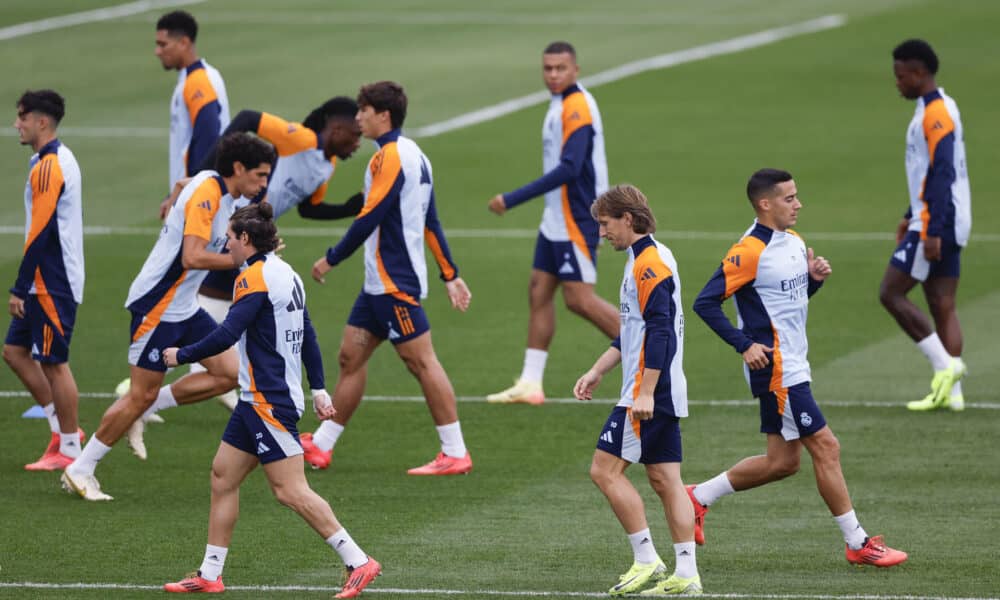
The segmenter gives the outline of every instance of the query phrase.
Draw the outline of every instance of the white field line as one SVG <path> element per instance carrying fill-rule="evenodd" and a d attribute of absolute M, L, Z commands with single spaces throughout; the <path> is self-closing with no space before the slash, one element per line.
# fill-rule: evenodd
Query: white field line
<path fill-rule="evenodd" d="M 726 54 L 731 54 L 781 41 L 790 38 L 840 27 L 847 23 L 845 15 L 828 15 L 819 18 L 668 53 L 631 62 L 580 79 L 585 86 L 595 86 L 620 80 L 627 77 L 649 71 L 662 69 Z M 541 91 L 483 108 L 443 121 L 407 131 L 408 135 L 418 138 L 430 137 L 496 119 L 511 113 L 549 101 L 551 96 L 547 91 Z M 167 129 L 143 127 L 80 127 L 74 128 L 66 127 L 59 131 L 65 136 L 99 137 L 166 137 Z M 17 133 L 8 128 L 0 131 L 0 135 L 10 136 Z M 177 0 L 181 2 L 200 0 Z M 30 23 L 15 27 L 34 25 Z M 76 13 L 84 16 L 90 13 Z"/>
<path fill-rule="evenodd" d="M 592 87 L 616 81 L 648 71 L 662 69 L 726 54 L 730 54 L 774 43 L 793 37 L 831 29 L 843 26 L 848 21 L 844 15 L 828 15 L 819 18 L 681 50 L 627 63 L 611 69 L 585 77 L 580 80 L 585 86 Z M 552 95 L 543 91 L 510 100 L 431 125 L 416 128 L 408 133 L 416 138 L 429 137 L 492 120 L 523 109 L 548 101 Z"/>
<path fill-rule="evenodd" d="M 195 4 L 206 0 L 140 0 L 134 2 L 86 11 L 62 15 L 0 28 L 0 40 L 6 40 L 42 32 L 84 24 L 99 22 L 139 14 L 153 10 Z"/>
<path fill-rule="evenodd" d="M 538 229 L 494 229 L 484 228 L 467 229 L 458 228 L 447 230 L 447 237 L 454 239 L 487 239 L 494 238 L 517 239 L 535 239 L 538 234 Z M 892 241 L 896 238 L 893 232 L 805 232 L 806 240 L 842 242 Z M 733 241 L 739 238 L 742 232 L 680 231 L 660 230 L 656 233 L 658 238 L 667 242 L 671 240 L 706 240 Z M 84 236 L 154 236 L 159 234 L 161 228 L 120 226 L 84 226 Z M 344 227 L 319 228 L 297 227 L 280 228 L 282 236 L 305 238 L 334 238 L 343 236 L 348 229 Z M 972 242 L 1000 242 L 1000 234 L 973 232 Z M 23 226 L 0 226 L 0 235 L 25 235 Z"/>
<path fill-rule="evenodd" d="M 367 587 L 364 594 L 379 594 L 457 596 L 544 597 L 564 597 L 607 598 L 607 592 L 540 591 L 524 590 L 520 591 L 439 589 L 385 588 Z M 839 594 L 754 594 L 732 593 L 715 594 L 707 593 L 701 597 L 740 600 L 757 598 L 767 600 L 792 600 L 796 599 L 811 600 L 1000 600 L 992 597 L 976 597 L 909 595 Z M 161 590 L 163 585 L 116 583 L 59 583 L 37 582 L 0 582 L 0 589 L 65 589 L 88 590 Z M 337 592 L 341 588 L 332 586 L 274 585 L 227 585 L 226 590 L 276 593 L 287 592 Z"/>
<path fill-rule="evenodd" d="M 844 408 L 899 408 L 903 405 L 898 402 L 889 402 L 846 400 L 821 400 L 821 405 Z M 723 406 L 727 407 L 758 406 L 757 401 L 752 399 L 735 399 L 705 400 L 689 399 L 688 404 L 692 406 Z M 425 402 L 425 398 L 421 396 L 391 395 L 365 395 L 363 400 L 377 402 Z M 576 405 L 595 404 L 609 405 L 616 403 L 618 399 L 608 398 L 596 398 L 588 402 L 583 402 L 570 397 L 556 398 L 546 398 L 546 404 L 572 404 Z M 85 399 L 110 399 L 116 396 L 110 392 L 80 392 L 79 397 Z M 31 398 L 30 394 L 23 390 L 0 390 L 0 398 Z M 1000 410 L 1000 403 L 984 403 L 969 402 L 964 405 L 968 408 L 996 410 Z M 465 403 L 486 403 L 485 396 L 456 396 L 457 401 Z"/>

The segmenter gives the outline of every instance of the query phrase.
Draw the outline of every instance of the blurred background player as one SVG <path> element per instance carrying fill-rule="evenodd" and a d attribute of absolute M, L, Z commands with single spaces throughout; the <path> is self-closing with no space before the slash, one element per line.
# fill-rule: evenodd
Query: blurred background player
<path fill-rule="evenodd" d="M 916 103 L 915 113 L 907 129 L 905 159 L 910 205 L 897 229 L 897 245 L 880 285 L 880 301 L 928 359 L 935 371 L 929 396 L 906 404 L 910 410 L 925 411 L 946 407 L 958 411 L 965 409 L 960 380 L 967 369 L 961 358 L 963 342 L 961 329 L 956 310 L 956 296 L 959 279 L 961 250 L 968 242 L 971 226 L 971 198 L 961 117 L 956 102 L 936 85 L 935 76 L 938 69 L 938 58 L 929 44 L 922 40 L 910 39 L 897 46 L 893 52 L 896 86 L 903 97 Z M 934 323 L 906 296 L 917 283 L 921 284 Z"/>
<path fill-rule="evenodd" d="M 633 565 L 608 592 L 613 595 L 633 594 L 654 580 L 656 584 L 640 595 L 700 594 L 702 589 L 695 558 L 694 517 L 681 477 L 682 449 L 680 419 L 687 416 L 687 387 L 683 369 L 683 314 L 680 283 L 676 262 L 670 250 L 651 236 L 657 225 L 644 194 L 635 187 L 627 184 L 613 187 L 598 198 L 590 209 L 602 235 L 616 250 L 628 253 L 620 295 L 621 334 L 574 386 L 574 395 L 581 400 L 589 400 L 603 376 L 617 365 L 622 364 L 622 383 L 619 402 L 613 409 L 598 440 L 590 471 L 592 480 L 601 489 L 626 532 L 634 553 Z M 628 467 L 637 462 L 644 464 L 650 484 L 661 500 L 674 543 L 676 569 L 669 577 L 653 543 L 641 497 L 624 472 Z"/>
<path fill-rule="evenodd" d="M 327 419 L 335 413 L 325 389 L 322 360 L 316 335 L 310 321 L 302 281 L 290 266 L 273 253 L 279 244 L 271 205 L 257 204 L 238 209 L 230 220 L 227 245 L 234 263 L 247 264 L 235 286 L 234 301 L 223 323 L 197 343 L 180 348 L 173 347 L 163 351 L 165 365 L 171 367 L 214 356 L 239 343 L 241 399 L 228 424 L 212 464 L 211 499 L 207 544 L 202 566 L 195 575 L 164 586 L 167 592 L 223 592 L 224 586 L 221 575 L 239 512 L 239 486 L 260 463 L 277 500 L 297 512 L 340 556 L 348 572 L 339 598 L 353 598 L 379 574 L 382 566 L 364 552 L 338 522 L 328 502 L 310 488 L 303 470 L 302 449 L 298 441 L 297 423 L 305 408 L 300 374 L 304 363 L 312 392 L 314 409 L 319 419 Z"/>
<path fill-rule="evenodd" d="M 579 71 L 573 46 L 566 42 L 553 42 L 543 52 L 543 79 L 553 97 L 542 125 L 544 176 L 514 191 L 494 196 L 488 203 L 488 209 L 499 215 L 532 198 L 544 194 L 545 205 L 536 246 L 529 288 L 530 309 L 527 345 L 522 372 L 513 387 L 487 397 L 490 402 L 540 404 L 544 402 L 542 382 L 549 347 L 555 332 L 555 314 L 554 299 L 557 288 L 561 285 L 567 308 L 591 322 L 613 340 L 619 333 L 618 310 L 595 294 L 598 228 L 590 213 L 591 204 L 608 186 L 602 122 L 596 101 L 577 81 Z"/>
<path fill-rule="evenodd" d="M 202 171 L 187 185 L 168 216 L 156 244 L 130 288 L 126 305 L 131 314 L 130 389 L 107 409 L 97 430 L 76 460 L 66 468 L 61 481 L 66 488 L 88 500 L 111 500 L 110 496 L 102 492 L 94 473 L 97 465 L 132 424 L 153 405 L 158 409 L 199 401 L 233 389 L 237 384 L 238 361 L 234 349 L 205 360 L 206 372 L 186 374 L 171 385 L 161 387 L 167 369 L 162 360 L 164 348 L 196 342 L 216 328 L 216 322 L 196 303 L 196 291 L 207 270 L 234 268 L 233 257 L 219 253 L 225 243 L 229 217 L 234 213 L 236 200 L 255 196 L 265 185 L 274 160 L 274 151 L 270 144 L 248 134 L 238 133 L 223 138 L 218 154 L 217 171 Z"/>
<path fill-rule="evenodd" d="M 435 353 L 431 339 L 430 326 L 419 300 L 427 296 L 427 270 L 424 252 L 425 240 L 435 257 L 453 307 L 465 312 L 471 299 L 470 291 L 458 273 L 437 215 L 430 161 L 413 141 L 401 135 L 408 100 L 400 84 L 384 81 L 363 86 L 359 92 L 357 120 L 364 136 L 375 141 L 380 150 L 371 158 L 365 177 L 365 206 L 339 243 L 313 264 L 312 277 L 323 284 L 325 274 L 364 244 L 365 282 L 345 326 L 339 357 L 340 374 L 334 393 L 335 416 L 321 425 L 314 435 L 302 435 L 306 460 L 318 469 L 328 466 L 335 443 L 361 401 L 366 381 L 368 360 L 379 345 L 387 338 L 420 384 L 441 441 L 441 452 L 428 464 L 407 471 L 412 475 L 445 475 L 469 473 L 473 466 L 462 435 L 453 388 Z"/>
<path fill-rule="evenodd" d="M 195 175 L 207 154 L 211 151 L 230 120 L 229 103 L 223 79 L 218 70 L 199 57 L 195 44 L 198 32 L 197 22 L 192 15 L 184 11 L 175 11 L 163 15 L 156 23 L 155 52 L 165 70 L 178 70 L 178 81 L 171 98 L 169 148 L 169 180 L 168 193 L 180 179 Z M 164 218 L 169 206 L 164 200 L 160 208 L 160 218 Z"/>
<path fill-rule="evenodd" d="M 272 114 L 248 110 L 239 112 L 225 131 L 227 135 L 234 132 L 250 132 L 274 145 L 278 156 L 265 193 L 259 194 L 272 206 L 275 219 L 296 206 L 301 217 L 313 219 L 337 219 L 355 216 L 360 210 L 365 197 L 359 192 L 340 205 L 323 203 L 329 181 L 333 175 L 336 161 L 349 159 L 360 146 L 360 131 L 355 120 L 357 105 L 354 100 L 342 96 L 331 99 L 312 111 L 301 124 L 284 120 Z M 198 303 L 218 323 L 222 322 L 231 304 L 234 283 L 239 273 L 238 268 L 224 271 L 209 271 L 198 290 Z M 134 449 L 143 446 L 144 419 L 136 422 L 128 432 L 129 445 Z M 232 389 L 219 397 L 220 402 L 232 410 L 236 405 L 237 393 Z M 183 186 L 190 180 L 186 178 L 176 183 L 167 203 L 172 205 Z M 203 161 L 202 170 L 214 168 L 216 153 L 214 148 Z M 205 370 L 199 363 L 191 363 L 192 373 Z M 127 389 L 127 381 L 120 384 L 119 394 L 124 394 Z M 147 413 L 147 419 L 156 413 Z"/>
<path fill-rule="evenodd" d="M 733 245 L 694 303 L 694 309 L 716 334 L 743 356 L 745 375 L 752 393 L 760 402 L 761 432 L 767 435 L 766 454 L 745 458 L 730 469 L 705 482 L 688 488 L 696 519 L 696 542 L 704 544 L 704 517 L 710 505 L 723 496 L 780 480 L 798 472 L 803 446 L 811 456 L 819 492 L 841 530 L 846 544 L 846 560 L 852 564 L 890 567 L 905 562 L 908 554 L 885 546 L 881 536 L 869 537 L 855 515 L 840 463 L 840 445 L 811 394 L 806 325 L 809 299 L 832 272 L 828 260 L 816 256 L 791 229 L 802 206 L 791 173 L 775 169 L 761 169 L 750 176 L 746 193 L 757 215 L 754 223 L 739 242 Z M 722 309 L 722 302 L 734 296 L 740 328 L 734 327 Z"/>
<path fill-rule="evenodd" d="M 10 288 L 9 311 L 12 318 L 3 347 L 3 358 L 47 415 L 51 434 L 48 446 L 39 461 L 25 465 L 26 470 L 57 470 L 63 468 L 79 455 L 84 433 L 78 429 L 78 389 L 68 362 L 69 348 L 78 304 L 82 303 L 85 274 L 83 248 L 81 172 L 74 155 L 57 137 L 57 127 L 65 112 L 64 98 L 52 90 L 25 91 L 18 101 L 14 127 L 18 130 L 20 143 L 33 149 L 24 196 L 26 219 L 23 255 L 14 285 Z"/>

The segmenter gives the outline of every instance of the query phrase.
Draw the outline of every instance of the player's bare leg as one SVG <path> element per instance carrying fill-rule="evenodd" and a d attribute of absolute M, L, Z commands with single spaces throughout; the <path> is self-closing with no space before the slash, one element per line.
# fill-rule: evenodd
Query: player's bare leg
<path fill-rule="evenodd" d="M 213 460 L 211 470 L 211 498 L 208 531 L 208 544 L 228 548 L 230 544 L 233 531 L 239 515 L 239 490 L 242 483 L 258 464 L 257 457 L 234 447 L 222 441 Z"/>
<path fill-rule="evenodd" d="M 963 349 L 963 338 L 956 308 L 956 298 L 959 279 L 955 277 L 933 277 L 924 282 L 923 289 L 938 335 L 945 348 L 952 357 L 960 357 Z"/>
<path fill-rule="evenodd" d="M 594 284 L 572 281 L 563 282 L 563 294 L 566 305 L 569 310 L 589 321 L 604 333 L 609 339 L 613 339 L 619 335 L 620 323 L 620 315 L 618 309 L 596 294 Z"/>
<path fill-rule="evenodd" d="M 879 296 L 881 303 L 894 318 L 902 329 L 917 343 L 933 333 L 931 322 L 925 313 L 908 298 L 908 293 L 917 285 L 918 281 L 902 271 L 890 265 L 886 269 L 880 285 Z"/>
<path fill-rule="evenodd" d="M 52 393 L 52 401 L 55 405 L 57 418 L 62 432 L 76 432 L 79 426 L 78 421 L 78 388 L 68 363 L 52 364 L 41 363 L 41 368 L 50 384 Z"/>
<path fill-rule="evenodd" d="M 842 471 L 840 459 L 840 446 L 839 441 L 828 426 L 824 427 L 813 434 L 801 439 L 802 444 L 811 455 L 818 490 L 833 515 L 841 515 L 852 510 L 852 506 L 846 482 Z"/>
<path fill-rule="evenodd" d="M 802 445 L 800 440 L 786 441 L 778 434 L 767 434 L 767 449 L 765 455 L 759 455 L 745 458 L 729 469 L 726 475 L 732 487 L 736 492 L 756 487 L 794 475 L 799 470 Z"/>

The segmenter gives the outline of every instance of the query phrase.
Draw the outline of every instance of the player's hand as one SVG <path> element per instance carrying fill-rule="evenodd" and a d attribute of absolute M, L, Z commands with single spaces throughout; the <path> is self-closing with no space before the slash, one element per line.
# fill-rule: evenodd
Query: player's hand
<path fill-rule="evenodd" d="M 312 390 L 313 407 L 316 415 L 320 420 L 326 420 L 331 418 L 337 413 L 333 406 L 332 399 L 324 388 L 319 390 Z"/>
<path fill-rule="evenodd" d="M 821 256 L 816 257 L 812 248 L 808 248 L 807 255 L 808 270 L 810 278 L 816 281 L 823 281 L 832 273 L 832 269 L 827 259 Z"/>
<path fill-rule="evenodd" d="M 574 386 L 573 391 L 574 395 L 578 400 L 585 401 L 591 400 L 593 391 L 599 384 L 603 376 L 592 369 L 586 372 L 579 378 Z"/>
<path fill-rule="evenodd" d="M 447 293 L 453 307 L 463 312 L 467 310 L 471 301 L 471 292 L 462 278 L 458 277 L 445 283 Z"/>
<path fill-rule="evenodd" d="M 747 350 L 742 353 L 743 358 L 745 362 L 751 370 L 757 370 L 762 369 L 769 365 L 770 361 L 766 353 L 773 352 L 773 348 L 759 343 L 753 343 Z"/>
<path fill-rule="evenodd" d="M 941 258 L 941 238 L 938 236 L 927 236 L 923 242 L 924 256 L 926 260 L 932 262 L 939 261 Z"/>
<path fill-rule="evenodd" d="M 897 226 L 896 233 L 896 243 L 898 244 L 902 242 L 908 230 L 909 226 L 909 220 L 904 218 L 900 222 Z"/>
<path fill-rule="evenodd" d="M 313 279 L 322 284 L 325 284 L 325 274 L 329 272 L 333 267 L 327 262 L 325 255 L 317 260 L 314 264 L 311 272 Z"/>
<path fill-rule="evenodd" d="M 507 208 L 502 194 L 498 194 L 489 200 L 488 205 L 488 209 L 492 212 L 498 215 L 502 215 L 506 212 Z"/>
<path fill-rule="evenodd" d="M 24 318 L 25 314 L 24 304 L 24 300 L 12 294 L 9 299 L 9 314 L 14 317 L 20 318 Z"/>
<path fill-rule="evenodd" d="M 160 221 L 165 220 L 169 213 L 173 205 L 176 198 L 172 194 L 167 196 L 162 200 L 158 210 L 158 214 Z"/>
<path fill-rule="evenodd" d="M 179 364 L 177 358 L 177 354 L 179 349 L 176 347 L 170 347 L 165 349 L 162 353 L 162 359 L 165 365 L 170 368 L 177 367 Z"/>
<path fill-rule="evenodd" d="M 653 412 L 654 402 L 651 394 L 641 394 L 634 400 L 631 413 L 633 418 L 640 420 L 647 420 L 653 417 Z"/>

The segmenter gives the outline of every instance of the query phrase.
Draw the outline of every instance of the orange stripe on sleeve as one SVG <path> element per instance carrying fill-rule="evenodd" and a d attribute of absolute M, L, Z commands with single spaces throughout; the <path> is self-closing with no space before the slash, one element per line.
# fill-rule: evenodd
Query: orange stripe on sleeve
<path fill-rule="evenodd" d="M 726 283 L 725 298 L 729 297 L 739 289 L 756 278 L 760 255 L 765 247 L 765 243 L 756 237 L 747 236 L 731 247 L 729 251 L 723 260 L 722 265 Z"/>
<path fill-rule="evenodd" d="M 192 127 L 194 124 L 198 114 L 204 107 L 214 101 L 217 101 L 217 95 L 210 81 L 206 69 L 197 69 L 191 73 L 186 77 L 183 94 Z"/>
<path fill-rule="evenodd" d="M 450 281 L 455 278 L 455 271 L 445 257 L 438 239 L 433 231 L 425 227 L 425 240 L 433 255 L 438 265 L 441 270 L 445 280 Z"/>
<path fill-rule="evenodd" d="M 211 241 L 212 235 L 212 223 L 219 208 L 222 195 L 222 191 L 215 178 L 210 177 L 202 182 L 188 200 L 185 207 L 185 215 L 184 236 L 192 235 L 207 241 Z"/>
<path fill-rule="evenodd" d="M 592 125 L 593 121 L 589 106 L 583 93 L 578 91 L 563 99 L 562 126 L 563 133 L 562 142 L 564 145 L 568 139 L 575 131 L 584 126 Z"/>
<path fill-rule="evenodd" d="M 311 149 L 317 148 L 318 140 L 316 133 L 310 129 L 298 123 L 289 122 L 269 113 L 263 113 L 258 128 L 258 135 L 273 144 L 280 156 L 287 156 Z"/>
<path fill-rule="evenodd" d="M 63 187 L 64 181 L 63 174 L 56 154 L 52 153 L 45 156 L 32 170 L 30 177 L 30 183 L 32 190 L 31 223 L 24 247 L 25 253 L 41 232 L 55 216 L 57 203 Z"/>
<path fill-rule="evenodd" d="M 385 199 L 393 187 L 401 171 L 401 164 L 396 143 L 390 143 L 383 147 L 371 159 L 368 167 L 371 174 L 371 184 L 368 194 L 365 199 L 365 204 L 357 218 L 361 218 L 368 214 L 380 203 Z"/>
<path fill-rule="evenodd" d="M 949 133 L 954 133 L 955 129 L 954 123 L 949 115 L 943 99 L 938 98 L 932 101 L 925 109 L 923 123 L 924 136 L 927 141 L 930 160 L 930 164 L 933 166 L 937 144 Z"/>
<path fill-rule="evenodd" d="M 234 303 L 237 302 L 247 295 L 259 292 L 269 292 L 263 274 L 263 261 L 258 261 L 245 270 L 236 281 L 234 289 Z"/>
<path fill-rule="evenodd" d="M 636 281 L 640 311 L 645 311 L 649 297 L 658 284 L 673 275 L 668 266 L 664 264 L 658 253 L 656 246 L 647 246 L 636 258 L 633 265 L 633 276 Z"/>

